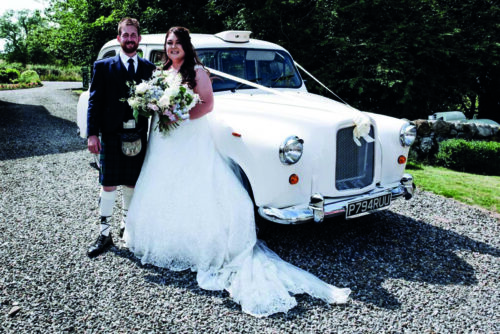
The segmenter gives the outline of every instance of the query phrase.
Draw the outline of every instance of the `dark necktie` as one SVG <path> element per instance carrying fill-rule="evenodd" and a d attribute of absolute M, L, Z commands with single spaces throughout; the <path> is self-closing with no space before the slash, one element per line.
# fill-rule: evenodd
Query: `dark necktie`
<path fill-rule="evenodd" d="M 134 61 L 131 57 L 128 61 L 128 73 L 130 78 L 133 78 L 135 74 L 134 63 Z"/>

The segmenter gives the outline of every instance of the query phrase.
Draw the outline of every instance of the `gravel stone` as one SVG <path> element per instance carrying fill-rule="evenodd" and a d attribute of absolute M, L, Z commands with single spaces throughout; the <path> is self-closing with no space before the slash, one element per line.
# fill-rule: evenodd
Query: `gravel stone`
<path fill-rule="evenodd" d="M 244 314 L 225 292 L 204 291 L 197 286 L 194 272 L 175 272 L 142 264 L 119 242 L 108 252 L 94 259 L 86 257 L 87 246 L 97 237 L 98 191 L 97 171 L 89 166 L 92 159 L 86 148 L 86 141 L 77 136 L 76 115 L 77 96 L 72 90 L 82 87 L 80 83 L 61 83 L 45 82 L 42 88 L 0 92 L 0 283 L 0 333 L 142 333 L 165 332 L 204 333 L 500 333 L 500 261 L 499 215 L 420 190 L 411 201 L 399 200 L 388 210 L 353 220 L 329 219 L 321 224 L 285 226 L 259 221 L 259 236 L 282 258 L 339 287 L 350 287 L 353 291 L 351 301 L 345 305 L 330 305 L 306 295 L 297 296 L 298 306 L 287 313 L 259 319 Z M 119 219 L 113 219 L 115 237 L 119 227 Z"/>

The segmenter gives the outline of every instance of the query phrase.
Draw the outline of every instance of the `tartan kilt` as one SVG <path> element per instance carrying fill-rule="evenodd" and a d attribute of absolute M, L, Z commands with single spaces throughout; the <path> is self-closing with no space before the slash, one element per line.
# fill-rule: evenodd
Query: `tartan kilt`
<path fill-rule="evenodd" d="M 103 134 L 101 140 L 100 164 L 99 181 L 102 186 L 117 186 L 122 185 L 135 186 L 141 170 L 145 155 L 147 143 L 147 133 L 143 133 L 141 137 L 142 148 L 140 153 L 133 157 L 127 156 L 122 152 L 120 134 Z"/>

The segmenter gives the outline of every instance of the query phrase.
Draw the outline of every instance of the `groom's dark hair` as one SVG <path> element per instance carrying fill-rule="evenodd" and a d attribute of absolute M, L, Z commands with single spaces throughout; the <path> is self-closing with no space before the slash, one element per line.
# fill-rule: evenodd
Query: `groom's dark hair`
<path fill-rule="evenodd" d="M 194 89 L 196 85 L 196 81 L 195 79 L 196 75 L 195 66 L 199 65 L 203 66 L 191 42 L 190 33 L 188 29 L 183 27 L 171 27 L 168 31 L 165 37 L 164 47 L 165 57 L 165 61 L 163 65 L 163 69 L 168 69 L 172 65 L 172 61 L 168 57 L 166 49 L 166 45 L 168 37 L 173 33 L 177 38 L 182 46 L 185 54 L 183 63 L 179 72 L 181 73 L 184 83 L 188 84 L 191 89 Z"/>
<path fill-rule="evenodd" d="M 140 25 L 138 20 L 134 18 L 126 17 L 121 20 L 118 25 L 118 35 L 121 35 L 121 31 L 124 25 L 125 26 L 135 26 L 137 30 L 138 35 L 140 35 Z"/>

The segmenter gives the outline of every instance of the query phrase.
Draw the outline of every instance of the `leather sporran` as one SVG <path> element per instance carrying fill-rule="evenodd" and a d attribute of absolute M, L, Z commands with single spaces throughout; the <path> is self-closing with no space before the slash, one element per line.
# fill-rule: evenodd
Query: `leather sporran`
<path fill-rule="evenodd" d="M 137 132 L 128 132 L 126 133 L 121 133 L 120 135 L 121 139 L 121 143 L 122 153 L 126 155 L 127 156 L 132 157 L 137 155 L 141 152 L 142 148 L 142 146 L 141 133 Z"/>
<path fill-rule="evenodd" d="M 133 157 L 139 154 L 142 149 L 141 130 L 135 128 L 135 121 L 131 120 L 123 123 L 123 131 L 120 135 L 122 153 L 129 157 Z"/>

